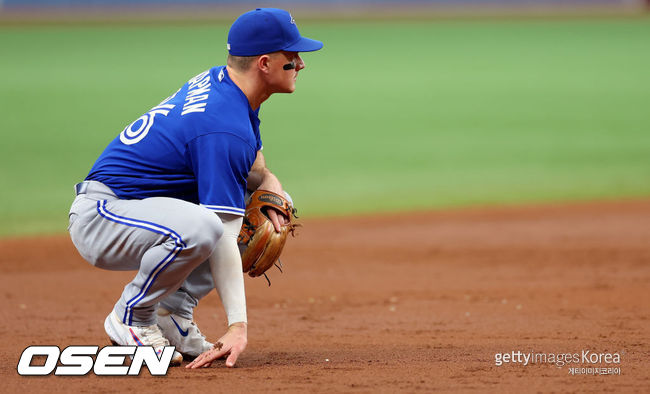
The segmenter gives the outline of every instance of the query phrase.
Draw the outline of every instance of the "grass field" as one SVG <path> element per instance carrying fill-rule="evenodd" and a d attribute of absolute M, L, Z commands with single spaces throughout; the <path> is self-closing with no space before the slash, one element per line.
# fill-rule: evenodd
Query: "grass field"
<path fill-rule="evenodd" d="M 308 68 L 301 73 L 296 94 L 272 97 L 261 109 L 262 132 L 268 164 L 281 178 L 306 216 L 437 208 L 454 206 L 650 196 L 650 83 L 649 18 L 579 20 L 364 22 L 317 22 L 299 24 L 303 34 L 326 42 L 323 51 L 304 55 Z M 0 235 L 58 232 L 65 231 L 73 184 L 83 179 L 101 150 L 128 124 L 201 71 L 224 62 L 227 25 L 176 26 L 30 26 L 0 28 L 0 131 L 2 139 L 0 146 Z"/>

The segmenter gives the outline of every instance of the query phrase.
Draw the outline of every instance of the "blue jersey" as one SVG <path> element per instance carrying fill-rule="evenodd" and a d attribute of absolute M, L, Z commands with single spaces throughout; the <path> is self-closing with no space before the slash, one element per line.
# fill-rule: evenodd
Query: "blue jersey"
<path fill-rule="evenodd" d="M 258 112 L 251 109 L 247 98 L 229 77 L 226 68 L 222 66 L 213 68 L 192 78 L 174 94 L 126 127 L 118 137 L 110 143 L 95 163 L 86 179 L 105 183 L 120 199 L 139 199 L 162 196 L 176 198 L 200 204 L 213 211 L 243 215 L 245 208 L 244 196 L 247 176 L 261 147 Z"/>

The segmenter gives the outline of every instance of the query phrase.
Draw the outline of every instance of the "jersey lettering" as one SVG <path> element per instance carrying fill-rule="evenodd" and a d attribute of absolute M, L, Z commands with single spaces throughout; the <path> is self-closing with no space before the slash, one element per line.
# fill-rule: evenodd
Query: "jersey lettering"
<path fill-rule="evenodd" d="M 189 113 L 198 112 L 204 112 L 208 101 L 210 87 L 211 87 L 209 70 L 200 74 L 193 78 L 189 82 L 188 91 L 181 115 L 185 115 Z"/>

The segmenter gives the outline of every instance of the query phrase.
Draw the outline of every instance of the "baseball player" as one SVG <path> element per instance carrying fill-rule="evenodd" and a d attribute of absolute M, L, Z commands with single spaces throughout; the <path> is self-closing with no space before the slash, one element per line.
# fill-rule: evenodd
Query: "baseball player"
<path fill-rule="evenodd" d="M 266 165 L 261 149 L 259 106 L 274 93 L 292 93 L 295 89 L 296 77 L 305 65 L 299 53 L 320 50 L 324 44 L 301 36 L 293 18 L 286 10 L 259 8 L 239 16 L 228 31 L 228 65 L 214 67 L 192 78 L 177 91 L 130 124 L 112 141 L 96 161 L 85 180 L 75 186 L 76 196 L 69 213 L 69 231 L 73 242 L 81 255 L 94 266 L 109 270 L 134 270 L 138 272 L 126 288 L 103 324 L 110 340 L 119 345 L 153 346 L 160 355 L 164 346 L 171 345 L 177 347 L 170 365 L 180 365 L 183 357 L 196 359 L 187 366 L 193 368 L 208 366 L 218 358 L 227 357 L 226 365 L 231 368 L 247 345 L 247 318 L 241 258 L 237 243 L 245 207 L 245 191 L 258 189 L 283 194 L 282 185 Z M 193 311 L 199 300 L 216 287 L 227 315 L 228 330 L 214 345 L 207 341 L 193 321 Z M 277 232 L 288 219 L 272 210 L 268 214 Z"/>

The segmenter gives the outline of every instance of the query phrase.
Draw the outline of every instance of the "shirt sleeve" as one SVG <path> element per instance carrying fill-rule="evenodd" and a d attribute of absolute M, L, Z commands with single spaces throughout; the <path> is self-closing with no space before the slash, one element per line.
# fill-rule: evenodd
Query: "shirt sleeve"
<path fill-rule="evenodd" d="M 223 235 L 217 241 L 217 245 L 213 253 L 209 258 L 209 263 L 214 283 L 223 305 L 229 325 L 239 322 L 247 322 L 246 304 L 244 278 L 241 257 L 237 241 L 242 224 L 242 217 L 233 215 L 218 213 L 219 217 L 223 223 L 224 229 Z"/>
<path fill-rule="evenodd" d="M 255 157 L 255 150 L 245 141 L 235 134 L 221 132 L 206 134 L 195 138 L 188 143 L 189 160 L 197 181 L 199 203 L 207 208 L 216 212 L 243 215 L 245 211 L 244 195 L 246 187 L 246 179 Z"/>

